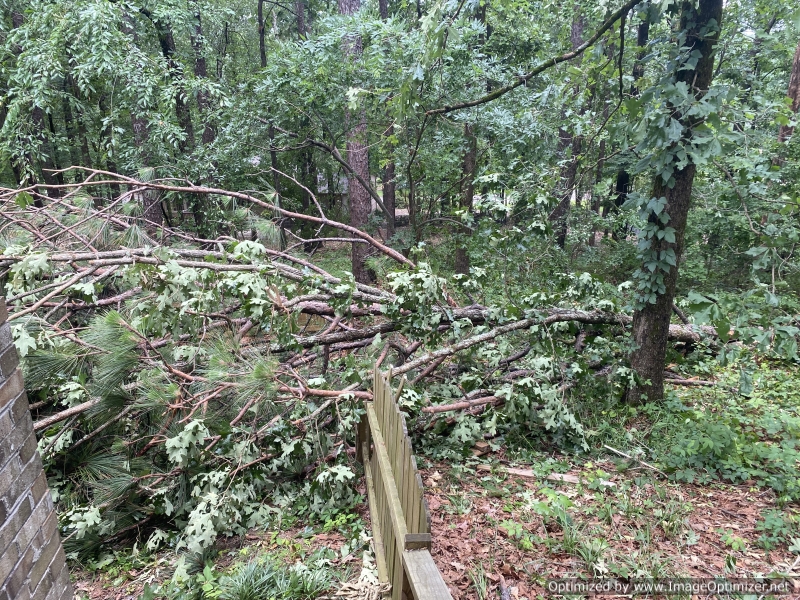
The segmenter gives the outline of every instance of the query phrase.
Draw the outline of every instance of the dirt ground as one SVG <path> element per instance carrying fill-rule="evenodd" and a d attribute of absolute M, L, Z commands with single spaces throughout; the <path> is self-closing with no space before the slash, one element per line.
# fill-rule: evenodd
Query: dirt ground
<path fill-rule="evenodd" d="M 645 578 L 656 577 L 750 577 L 775 573 L 792 573 L 797 593 L 782 598 L 800 598 L 800 558 L 781 543 L 766 551 L 758 539 L 766 533 L 757 527 L 765 511 L 776 510 L 774 492 L 746 485 L 707 484 L 703 485 L 675 484 L 642 467 L 619 472 L 610 460 L 567 465 L 559 473 L 537 470 L 536 465 L 508 464 L 501 453 L 463 467 L 437 463 L 421 470 L 431 517 L 434 558 L 456 600 L 482 600 L 499 597 L 501 580 L 512 600 L 554 597 L 544 588 L 548 579 L 592 576 Z M 216 572 L 260 552 L 285 555 L 290 560 L 325 546 L 339 553 L 346 538 L 336 531 L 321 533 L 299 526 L 280 532 L 253 531 L 244 536 L 219 540 Z M 174 556 L 167 555 L 140 565 L 122 560 L 96 572 L 72 568 L 77 597 L 89 600 L 136 600 L 146 583 L 156 583 L 169 577 L 174 569 Z M 351 555 L 336 560 L 339 569 L 358 572 L 360 557 Z M 797 513 L 796 507 L 785 507 L 783 514 Z M 364 505 L 359 512 L 366 522 L 368 516 Z"/>
<path fill-rule="evenodd" d="M 756 542 L 763 532 L 755 528 L 764 511 L 775 508 L 774 493 L 745 485 L 680 485 L 660 480 L 657 474 L 637 470 L 615 473 L 613 464 L 600 461 L 548 477 L 537 477 L 528 465 L 515 465 L 505 472 L 501 463 L 477 465 L 470 477 L 453 471 L 443 464 L 422 471 L 432 523 L 433 557 L 448 584 L 455 600 L 497 598 L 501 577 L 513 599 L 549 597 L 544 587 L 547 579 L 597 575 L 629 577 L 744 577 L 791 572 L 796 577 L 800 576 L 800 557 L 789 552 L 785 544 L 766 551 Z M 800 598 L 800 579 L 794 578 L 795 598 Z M 605 477 L 596 477 L 597 471 L 614 473 Z M 571 505 L 561 512 L 560 501 Z"/>

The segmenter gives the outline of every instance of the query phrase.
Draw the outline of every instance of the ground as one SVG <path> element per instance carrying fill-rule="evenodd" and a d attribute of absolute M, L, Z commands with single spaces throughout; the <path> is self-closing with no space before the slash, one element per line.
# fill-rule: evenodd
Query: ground
<path fill-rule="evenodd" d="M 798 576 L 798 557 L 781 544 L 767 551 L 759 540 L 764 534 L 762 514 L 776 506 L 773 492 L 745 485 L 738 486 L 716 483 L 703 486 L 671 483 L 645 468 L 618 472 L 612 460 L 569 464 L 564 477 L 530 469 L 530 465 L 513 465 L 509 475 L 501 458 L 456 469 L 438 464 L 423 470 L 427 499 L 432 517 L 433 555 L 455 599 L 496 598 L 501 575 L 512 590 L 511 598 L 547 597 L 544 586 L 546 579 L 598 575 L 644 577 L 681 576 L 703 578 L 715 576 L 744 577 L 791 571 Z M 800 598 L 800 580 L 796 592 Z"/>
<path fill-rule="evenodd" d="M 422 471 L 432 525 L 434 558 L 456 600 L 497 598 L 501 576 L 515 599 L 549 597 L 544 588 L 546 579 L 597 575 L 633 577 L 747 577 L 777 573 L 799 574 L 800 557 L 779 541 L 769 544 L 770 528 L 781 528 L 780 518 L 769 527 L 763 516 L 777 506 L 774 492 L 749 485 L 671 483 L 649 468 L 638 465 L 623 471 L 613 458 L 580 462 L 557 454 L 537 465 L 508 463 L 502 450 L 487 453 L 460 464 L 429 463 Z M 264 553 L 283 558 L 289 565 L 321 551 L 329 552 L 332 566 L 344 580 L 351 578 L 361 569 L 361 557 L 345 548 L 347 537 L 333 527 L 327 531 L 296 525 L 281 531 L 253 530 L 245 536 L 220 540 L 213 571 L 220 573 Z M 139 597 L 145 584 L 169 578 L 174 560 L 167 555 L 148 559 L 136 569 L 129 555 L 127 559 L 118 559 L 96 570 L 74 569 L 73 575 L 79 597 L 94 600 L 132 600 Z M 780 511 L 789 521 L 798 511 L 788 506 Z M 359 510 L 365 527 L 368 517 L 363 505 Z M 789 597 L 800 598 L 800 580 L 796 580 L 797 594 Z"/>

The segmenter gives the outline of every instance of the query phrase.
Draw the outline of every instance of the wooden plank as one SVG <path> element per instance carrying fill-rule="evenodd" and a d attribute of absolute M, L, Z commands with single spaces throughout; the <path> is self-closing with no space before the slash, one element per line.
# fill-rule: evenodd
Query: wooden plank
<path fill-rule="evenodd" d="M 403 447 L 403 462 L 404 478 L 403 476 L 404 493 L 406 500 L 405 514 L 407 515 L 407 524 L 411 533 L 418 533 L 418 528 L 414 519 L 416 500 L 415 490 L 416 482 L 412 468 L 411 461 L 411 444 L 407 434 L 407 428 L 404 416 L 403 419 L 403 428 L 405 433 Z"/>
<path fill-rule="evenodd" d="M 380 520 L 380 513 L 377 508 L 377 501 L 370 461 L 366 459 L 364 466 L 370 515 L 379 520 L 372 522 L 373 541 L 375 550 L 376 566 L 380 583 L 389 582 L 389 576 L 387 568 L 382 534 Z M 365 443 L 362 451 L 364 456 L 368 456 L 368 451 Z"/>
<path fill-rule="evenodd" d="M 414 532 L 419 533 L 428 533 L 424 527 L 422 527 L 420 517 L 423 511 L 422 506 L 423 497 L 420 485 L 421 478 L 419 475 L 416 462 L 416 458 L 412 455 L 410 458 L 411 468 L 413 474 L 411 480 L 410 486 L 414 491 L 414 505 L 411 519 L 412 518 L 414 525 Z"/>
<path fill-rule="evenodd" d="M 421 500 L 421 512 L 419 518 L 421 532 L 431 532 L 431 525 L 429 512 L 427 502 L 424 497 L 424 491 L 421 476 L 417 471 L 416 476 L 420 490 L 422 491 Z"/>
<path fill-rule="evenodd" d="M 406 378 L 407 377 L 403 376 L 400 381 L 399 385 L 393 395 L 393 401 L 396 406 L 399 406 L 399 400 L 406 382 Z"/>
<path fill-rule="evenodd" d="M 432 536 L 428 533 L 408 533 L 405 537 L 405 542 L 404 544 L 405 550 L 414 550 L 425 549 L 430 550 L 432 546 Z"/>
<path fill-rule="evenodd" d="M 406 515 L 406 524 L 410 533 L 416 533 L 416 527 L 414 527 L 414 500 L 413 487 L 407 484 L 412 480 L 411 463 L 408 459 L 411 451 L 411 445 L 408 440 L 408 436 L 403 436 L 403 514 Z"/>
<path fill-rule="evenodd" d="M 369 444 L 368 440 L 369 436 L 368 429 L 368 422 L 365 414 L 359 421 L 356 434 L 356 459 L 359 463 L 364 464 L 366 459 L 369 457 Z M 362 451 L 366 448 L 366 454 Z"/>
<path fill-rule="evenodd" d="M 374 454 L 377 459 L 386 496 L 387 506 L 395 536 L 399 539 L 404 539 L 407 532 L 407 528 L 396 485 L 382 433 L 377 426 L 377 416 L 372 406 L 368 405 L 367 411 L 374 442 Z"/>
<path fill-rule="evenodd" d="M 425 550 L 408 550 L 403 553 L 403 561 L 406 573 L 413 595 L 414 600 L 453 600 L 449 590 L 433 560 L 429 551 Z"/>

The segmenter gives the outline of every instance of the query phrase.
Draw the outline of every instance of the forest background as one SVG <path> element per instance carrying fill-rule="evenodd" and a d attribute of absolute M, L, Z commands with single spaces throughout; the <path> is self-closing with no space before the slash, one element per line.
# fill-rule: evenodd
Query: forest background
<path fill-rule="evenodd" d="M 245 1 L 3 0 L 0 39 L 0 272 L 43 456 L 71 557 L 82 561 L 125 539 L 202 558 L 218 539 L 285 518 L 335 519 L 358 503 L 353 438 L 375 362 L 409 378 L 399 400 L 414 425 L 416 449 L 433 460 L 459 460 L 485 439 L 508 447 L 591 454 L 610 444 L 653 463 L 671 480 L 747 482 L 773 490 L 781 507 L 798 498 L 798 372 L 800 140 L 793 135 L 800 103 L 800 12 L 792 2 L 733 1 L 521 2 L 514 0 Z M 687 401 L 675 389 L 707 390 Z"/>

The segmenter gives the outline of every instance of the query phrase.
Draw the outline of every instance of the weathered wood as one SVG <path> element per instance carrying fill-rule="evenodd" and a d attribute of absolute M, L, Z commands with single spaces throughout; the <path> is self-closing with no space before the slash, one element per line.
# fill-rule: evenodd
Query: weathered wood
<path fill-rule="evenodd" d="M 430 550 L 432 545 L 432 538 L 430 533 L 408 533 L 405 537 L 405 545 L 404 543 L 405 550 L 414 550 L 425 549 Z"/>
<path fill-rule="evenodd" d="M 393 600 L 400 600 L 399 594 L 402 588 L 402 553 L 404 549 L 401 545 L 404 541 L 407 529 L 402 507 L 399 496 L 387 447 L 378 423 L 377 415 L 373 406 L 367 404 L 367 412 L 374 444 L 374 454 L 377 458 L 379 469 L 381 473 L 382 484 L 386 506 L 395 540 L 395 552 L 391 552 L 393 560 L 387 560 L 387 564 L 392 565 L 391 573 L 393 588 Z"/>
<path fill-rule="evenodd" d="M 429 512 L 424 496 L 424 490 L 415 459 L 404 413 L 400 410 L 398 402 L 406 379 L 401 379 L 395 392 L 391 388 L 391 369 L 385 377 L 376 367 L 373 373 L 373 402 L 366 404 L 366 415 L 359 424 L 357 432 L 357 456 L 364 464 L 379 580 L 392 583 L 391 600 L 452 600 L 449 592 L 430 555 L 431 542 Z"/>
<path fill-rule="evenodd" d="M 433 560 L 429 551 L 425 550 L 408 550 L 403 553 L 403 562 L 414 600 L 453 600 L 449 590 Z"/>
<path fill-rule="evenodd" d="M 373 540 L 379 581 L 382 583 L 390 581 L 386 563 L 382 532 L 380 526 L 377 527 L 373 526 Z M 365 461 L 364 466 L 370 515 L 374 518 L 379 517 L 380 513 L 377 508 L 376 494 L 370 461 Z M 364 456 L 368 456 L 369 452 L 366 442 L 364 442 L 362 451 Z"/>

